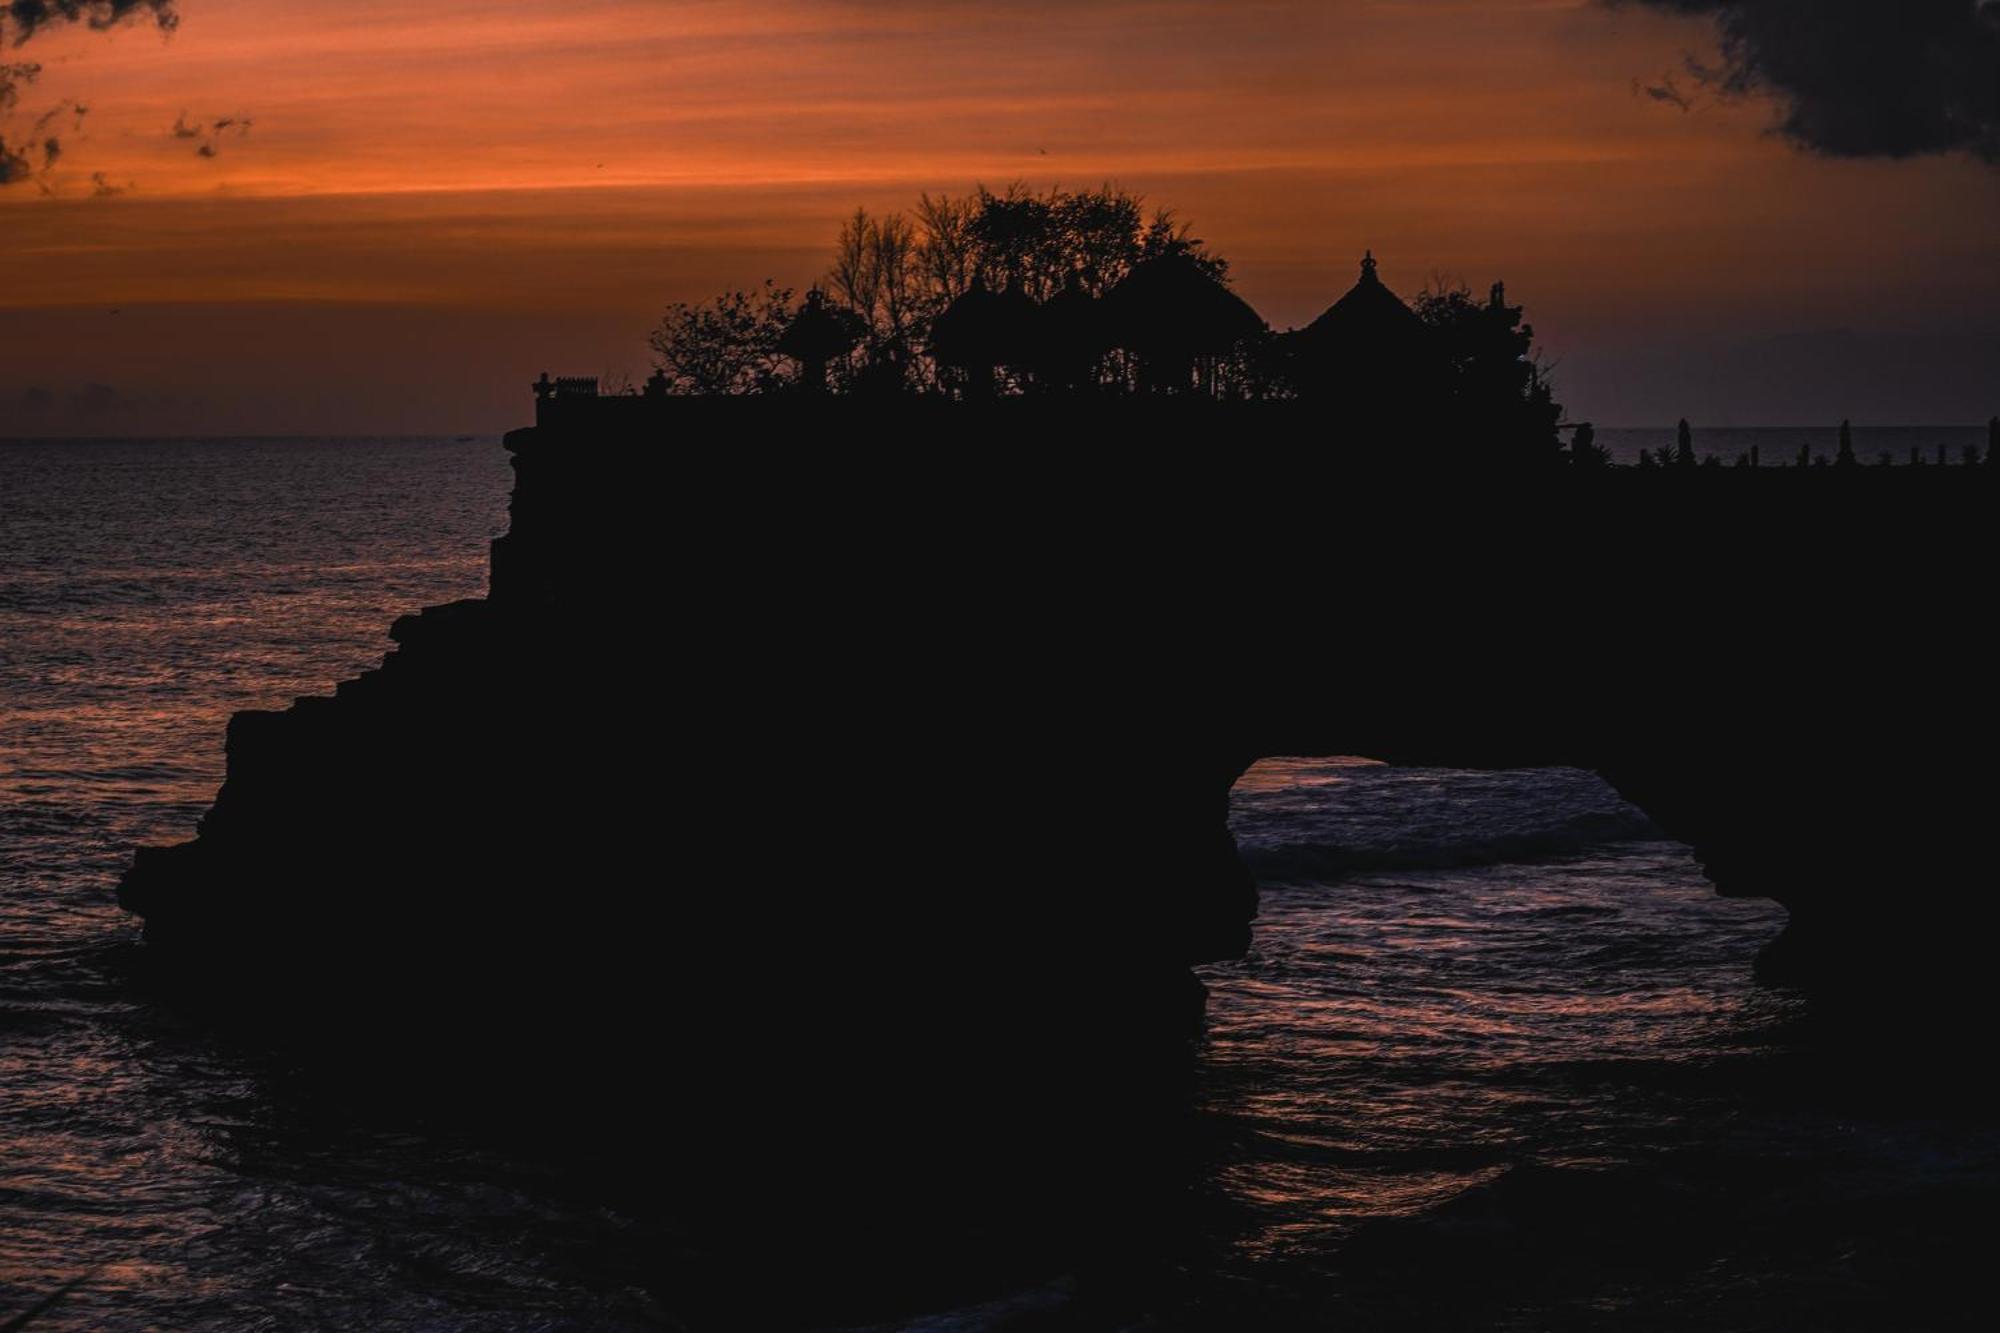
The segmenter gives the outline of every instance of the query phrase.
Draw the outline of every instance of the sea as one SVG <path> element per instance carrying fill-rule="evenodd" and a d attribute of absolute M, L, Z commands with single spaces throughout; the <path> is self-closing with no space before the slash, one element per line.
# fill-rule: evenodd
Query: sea
<path fill-rule="evenodd" d="M 1930 1090 L 1900 1036 L 1854 1028 L 1752 978 L 1754 956 L 1784 925 L 1773 903 L 1719 897 L 1687 853 L 1593 775 L 1569 769 L 1481 772 L 1387 767 L 1361 756 L 1265 759 L 1235 786 L 1230 821 L 1263 896 L 1249 955 L 1205 968 L 1210 1022 L 1196 1065 L 1189 1238 L 1168 1282 L 1125 1295 L 1113 1316 L 1074 1274 L 873 1327 L 911 1332 L 1100 1328 L 1907 1328 L 1951 1325 L 1940 1267 L 1977 1283 L 1991 1226 L 1964 1226 L 2000 1201 L 2000 1131 L 1956 1087 Z M 597 1198 L 553 1170 L 432 1122 L 397 1123 L 317 1101 L 285 1053 L 221 1038 L 131 984 L 139 927 L 114 902 L 115 881 L 135 846 L 187 839 L 223 776 L 223 725 L 235 709 L 279 707 L 376 664 L 398 614 L 484 591 L 488 540 L 503 530 L 510 471 L 495 438 L 0 442 L 0 1326 L 25 1313 L 42 1330 L 603 1330 L 679 1328 L 655 1222 Z M 1066 780 L 1117 782 L 1114 763 Z"/>

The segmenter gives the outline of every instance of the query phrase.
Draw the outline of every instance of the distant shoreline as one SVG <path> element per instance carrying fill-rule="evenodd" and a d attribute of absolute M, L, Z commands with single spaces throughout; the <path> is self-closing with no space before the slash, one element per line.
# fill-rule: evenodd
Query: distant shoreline
<path fill-rule="evenodd" d="M 386 432 L 235 434 L 190 433 L 111 435 L 0 435 L 0 446 L 103 444 L 267 444 L 279 443 L 332 444 L 353 441 L 377 443 L 498 443 L 506 429 L 430 433 Z M 1853 428 L 1857 444 L 1882 435 L 1952 437 L 1942 442 L 1985 442 L 1988 427 L 1984 422 L 1969 424 L 1867 425 L 1856 423 Z M 1799 425 L 1763 426 L 1695 425 L 1696 450 L 1700 451 L 1705 440 L 1751 435 L 1838 436 L 1839 422 Z M 1674 436 L 1678 424 L 1672 422 L 1659 425 L 1611 425 L 1592 423 L 1602 444 L 1608 436 Z M 1565 422 L 1565 430 L 1578 423 Z"/>

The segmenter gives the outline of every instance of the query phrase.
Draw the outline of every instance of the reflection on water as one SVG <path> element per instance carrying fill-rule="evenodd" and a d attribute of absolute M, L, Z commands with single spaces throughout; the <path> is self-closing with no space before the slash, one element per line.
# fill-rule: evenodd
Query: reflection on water
<path fill-rule="evenodd" d="M 1209 969 L 1211 1036 L 1205 1063 L 1210 1107 L 1243 1137 L 1245 1157 L 1224 1170 L 1223 1187 L 1244 1201 L 1255 1224 L 1242 1243 L 1255 1252 L 1331 1244 L 1364 1220 L 1425 1210 L 1520 1164 L 1598 1165 L 1666 1144 L 1694 1106 L 1673 1072 L 1755 1053 L 1782 1001 L 1750 984 L 1750 961 L 1783 922 L 1773 904 L 1719 898 L 1680 845 L 1665 840 L 1591 775 L 1568 771 L 1474 773 L 1267 759 L 1238 784 L 1232 818 L 1243 852 L 1264 883 L 1253 954 Z M 1605 840 L 1553 861 L 1458 865 L 1477 849 L 1571 839 L 1583 827 Z M 1294 876 L 1314 864 L 1399 866 L 1330 880 Z"/>
<path fill-rule="evenodd" d="M 134 844 L 186 839 L 222 779 L 224 723 L 234 710 L 279 707 L 378 663 L 396 615 L 484 591 L 487 540 L 503 528 L 510 471 L 495 441 L 286 441 L 0 444 L 0 1162 L 0 1321 L 79 1274 L 90 1278 L 34 1328 L 56 1330 L 333 1327 L 503 1329 L 576 1318 L 607 1328 L 657 1326 L 634 1272 L 653 1246 L 633 1236 L 636 1225 L 535 1168 L 460 1139 L 447 1125 L 387 1130 L 326 1110 L 271 1055 L 239 1049 L 142 1001 L 123 973 L 136 925 L 114 907 L 113 885 Z"/>
<path fill-rule="evenodd" d="M 1354 761 L 1265 760 L 1236 787 L 1231 820 L 1264 895 L 1251 956 L 1209 968 L 1211 1035 L 1202 1064 L 1202 1122 L 1211 1141 L 1206 1170 L 1221 1247 L 1212 1263 L 1240 1291 L 1227 1322 L 1414 1328 L 1936 1327 L 1960 1292 L 1965 1223 L 2000 1201 L 2000 1134 L 1958 1091 L 1919 1086 L 1960 1059 L 1954 1050 L 1886 1064 L 1880 1037 L 1816 1025 L 1802 997 L 1755 985 L 1750 964 L 1784 919 L 1771 903 L 1719 898 L 1688 856 L 1591 775 L 1567 770 L 1491 773 L 1393 769 Z"/>

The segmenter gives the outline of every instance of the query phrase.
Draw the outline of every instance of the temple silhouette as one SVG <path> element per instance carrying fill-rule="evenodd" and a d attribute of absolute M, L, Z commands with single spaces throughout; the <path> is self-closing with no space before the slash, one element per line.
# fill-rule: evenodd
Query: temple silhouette
<path fill-rule="evenodd" d="M 852 400 L 866 400 L 869 414 L 934 412 L 945 402 L 971 411 L 1020 410 L 1023 403 L 1060 401 L 1077 424 L 1099 418 L 1108 432 L 1159 411 L 1155 400 L 1174 400 L 1165 424 L 1179 432 L 1204 419 L 1212 431 L 1278 433 L 1326 447 L 1329 465 L 1393 470 L 1466 469 L 1488 472 L 1612 466 L 1591 422 L 1568 421 L 1534 349 L 1534 331 L 1497 281 L 1482 301 L 1463 288 L 1425 290 L 1416 309 L 1383 282 L 1373 250 L 1363 253 L 1356 283 L 1303 328 L 1276 332 L 1224 280 L 1225 265 L 1195 248 L 1170 245 L 1093 287 L 1078 268 L 1042 277 L 1039 300 L 1016 266 L 975 271 L 921 332 L 884 337 L 860 311 L 816 285 L 773 332 L 769 350 L 790 373 L 767 369 L 745 388 L 691 390 L 658 369 L 638 396 L 662 408 L 675 399 L 737 396 L 811 400 L 830 422 L 853 416 Z M 636 419 L 629 392 L 601 402 L 596 380 L 544 376 L 535 386 L 538 410 L 575 424 Z M 1701 450 L 1685 419 L 1674 447 L 1641 451 L 1635 465 L 1641 471 L 1766 467 L 1754 446 L 1729 459 Z M 1817 455 L 1809 445 L 1779 468 L 1860 467 L 1850 422 L 1841 422 L 1837 451 Z M 1995 419 L 1985 453 L 1966 445 L 1959 464 L 1980 466 L 1996 457 L 2000 418 Z M 1929 465 L 1914 447 L 1908 465 Z M 1935 464 L 1952 462 L 1939 444 Z M 1883 453 L 1870 466 L 1892 465 Z"/>
<path fill-rule="evenodd" d="M 937 314 L 925 350 L 943 371 L 942 394 L 971 402 L 993 399 L 1004 387 L 1027 394 L 1131 392 L 1245 399 L 1283 394 L 1347 402 L 1395 402 L 1404 413 L 1419 408 L 1425 395 L 1451 391 L 1455 361 L 1486 353 L 1525 363 L 1533 329 L 1521 329 L 1517 342 L 1493 338 L 1469 348 L 1451 345 L 1450 329 L 1433 328 L 1382 282 L 1372 250 L 1363 257 L 1357 284 L 1305 328 L 1278 334 L 1197 255 L 1180 250 L 1142 260 L 1101 295 L 1093 294 L 1074 271 L 1048 300 L 1035 301 L 1017 278 L 996 289 L 980 273 Z M 792 389 L 812 396 L 830 392 L 829 370 L 866 342 L 866 324 L 815 285 L 774 344 L 798 368 Z M 1495 284 L 1487 307 L 1463 306 L 1472 320 L 1511 314 L 1502 285 Z M 1108 376 L 1102 363 L 1117 353 L 1130 358 L 1129 374 Z M 647 392 L 670 394 L 665 375 L 656 374 Z M 865 367 L 856 387 L 869 383 Z"/>

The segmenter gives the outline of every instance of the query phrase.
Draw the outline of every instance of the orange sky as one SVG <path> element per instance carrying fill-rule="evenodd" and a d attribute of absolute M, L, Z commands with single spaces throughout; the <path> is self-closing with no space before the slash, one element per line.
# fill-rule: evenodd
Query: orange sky
<path fill-rule="evenodd" d="M 1962 159 L 1861 163 L 1813 158 L 1766 134 L 1770 107 L 1702 100 L 1686 114 L 1636 91 L 1710 42 L 1703 24 L 1577 0 L 1251 0 L 992 0 L 753 0 L 275 4 L 268 0 L 182 0 L 180 30 L 46 31 L 24 48 L 46 71 L 14 119 L 73 97 L 91 110 L 41 185 L 0 188 L 0 431 L 25 428 L 9 406 L 37 384 L 61 401 L 87 381 L 113 385 L 127 407 L 49 429 L 488 430 L 520 421 L 534 372 L 644 371 L 643 333 L 665 304 L 764 278 L 800 284 L 819 275 L 840 216 L 982 181 L 1088 184 L 1111 178 L 1177 207 L 1233 263 L 1238 289 L 1279 327 L 1303 322 L 1346 288 L 1364 245 L 1405 292 L 1440 270 L 1480 285 L 1504 276 L 1559 362 L 1561 397 L 1597 421 L 1974 420 L 2000 407 L 1988 356 L 2000 347 L 2000 171 Z M 248 133 L 215 136 L 213 158 L 170 131 L 180 120 L 252 119 Z M 94 197 L 93 174 L 122 193 Z"/>

